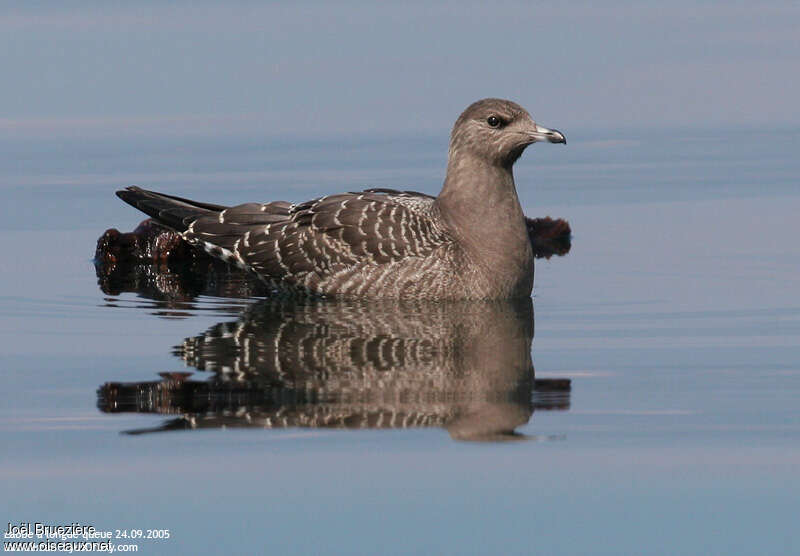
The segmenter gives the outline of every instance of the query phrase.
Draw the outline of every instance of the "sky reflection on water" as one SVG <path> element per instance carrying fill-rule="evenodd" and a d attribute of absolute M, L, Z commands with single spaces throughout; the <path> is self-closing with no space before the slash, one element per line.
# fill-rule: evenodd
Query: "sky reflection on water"
<path fill-rule="evenodd" d="M 211 400 L 222 413 L 243 408 L 273 417 L 258 387 L 224 400 L 212 387 L 226 372 L 197 370 L 197 366 L 241 367 L 243 352 L 231 349 L 235 330 L 257 342 L 272 338 L 269 326 L 287 326 L 317 339 L 344 338 L 344 345 L 375 336 L 360 324 L 324 315 L 285 319 L 281 309 L 234 298 L 211 297 L 204 285 L 183 298 L 173 279 L 153 280 L 164 298 L 127 288 L 102 292 L 91 259 L 97 237 L 109 225 L 131 230 L 139 218 L 115 199 L 112 184 L 81 189 L 76 202 L 63 188 L 63 205 L 47 198 L 40 189 L 4 189 L 16 205 L 0 243 L 7 253 L 27 249 L 23 265 L 6 258 L 0 265 L 0 361 L 8 394 L 0 409 L 2 482 L 14 520 L 83 521 L 114 529 L 121 525 L 171 527 L 174 550 L 213 553 L 225 545 L 246 549 L 267 545 L 276 551 L 480 553 L 503 545 L 508 553 L 792 553 L 798 547 L 792 534 L 799 479 L 800 309 L 797 282 L 800 199 L 779 174 L 789 167 L 793 142 L 786 141 L 761 162 L 743 145 L 742 156 L 769 181 L 762 190 L 744 184 L 683 198 L 697 180 L 676 171 L 677 186 L 652 188 L 635 170 L 617 184 L 620 200 L 598 180 L 570 180 L 563 192 L 547 184 L 538 203 L 540 177 L 531 175 L 524 186 L 526 214 L 569 218 L 575 235 L 569 256 L 536 262 L 534 346 L 513 314 L 496 320 L 509 329 L 502 353 L 518 363 L 493 368 L 504 374 L 500 398 L 476 397 L 477 405 L 462 404 L 457 397 L 412 408 L 438 417 L 434 427 L 353 430 L 318 428 L 197 430 L 187 433 L 124 435 L 119 432 L 155 429 L 184 418 L 186 400 Z M 445 421 L 465 407 L 490 408 L 499 398 L 501 407 L 515 411 L 514 432 L 537 442 L 493 443 L 452 441 Z M 288 403 L 295 425 L 319 408 L 337 415 L 374 415 L 409 407 L 377 396 L 352 405 L 337 397 L 328 405 Z M 536 370 L 536 379 L 571 379 L 567 410 L 539 411 L 535 383 L 514 378 L 522 368 Z M 141 385 L 135 412 L 98 412 L 98 388 L 109 383 Z M 467 321 L 451 329 L 435 311 L 424 315 L 440 333 L 409 338 L 469 338 L 476 349 L 499 339 Z M 175 193 L 218 201 L 253 194 L 248 185 L 231 182 L 209 199 L 210 185 L 183 183 Z M 147 397 L 162 388 L 159 373 L 195 373 L 185 381 L 195 397 Z M 724 184 L 728 170 L 723 159 L 694 162 L 701 182 Z M 480 379 L 479 358 L 451 359 L 440 355 L 441 367 Z M 273 185 L 260 190 L 259 198 L 299 198 L 306 192 Z M 653 142 L 651 157 L 680 160 L 683 147 Z M 353 393 L 380 383 L 381 373 L 362 366 Z M 41 210 L 40 199 L 54 215 L 40 231 L 24 218 Z M 244 374 L 285 389 L 269 365 Z M 457 375 L 435 371 L 428 377 L 459 393 Z M 186 339 L 195 349 L 187 367 L 172 351 Z M 312 389 L 332 388 L 331 376 L 309 373 Z M 411 172 L 426 173 L 425 152 L 416 165 L 409 147 Z M 607 147 L 623 158 L 626 146 Z M 376 332 L 388 329 L 367 319 Z"/>

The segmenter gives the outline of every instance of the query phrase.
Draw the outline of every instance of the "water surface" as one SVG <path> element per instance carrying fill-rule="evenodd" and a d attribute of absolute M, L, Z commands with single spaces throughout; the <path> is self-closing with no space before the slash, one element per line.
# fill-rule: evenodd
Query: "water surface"
<path fill-rule="evenodd" d="M 151 275 L 147 290 L 102 291 L 91 260 L 96 238 L 109 226 L 130 231 L 142 217 L 113 196 L 114 189 L 133 183 L 212 202 L 230 203 L 281 198 L 291 200 L 371 186 L 410 188 L 436 194 L 442 178 L 446 137 L 383 136 L 298 142 L 257 137 L 72 140 L 0 137 L 6 156 L 0 166 L 0 246 L 7 255 L 0 264 L 0 355 L 6 391 L 0 410 L 2 482 L 8 521 L 88 522 L 99 528 L 170 528 L 170 541 L 142 541 L 141 553 L 247 551 L 307 553 L 777 554 L 800 551 L 794 532 L 800 488 L 800 282 L 798 129 L 750 131 L 731 141 L 732 130 L 653 130 L 571 134 L 568 148 L 535 146 L 517 164 L 517 182 L 527 215 L 567 217 L 575 233 L 570 254 L 537 262 L 535 296 L 529 305 L 386 307 L 286 303 L 213 296 L 201 288 L 187 292 L 163 275 Z"/>

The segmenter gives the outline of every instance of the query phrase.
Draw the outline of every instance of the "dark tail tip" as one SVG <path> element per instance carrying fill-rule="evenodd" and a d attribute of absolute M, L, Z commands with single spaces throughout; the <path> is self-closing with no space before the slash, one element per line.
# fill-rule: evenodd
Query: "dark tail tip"
<path fill-rule="evenodd" d="M 127 203 L 137 208 L 137 202 L 148 197 L 148 193 L 152 193 L 135 186 L 130 186 L 115 192 L 115 195 Z"/>
<path fill-rule="evenodd" d="M 117 196 L 125 202 L 143 212 L 152 218 L 158 223 L 180 232 L 184 231 L 187 227 L 187 222 L 207 213 L 211 205 L 200 203 L 195 203 L 191 201 L 147 190 L 135 186 L 131 186 L 116 192 Z"/>

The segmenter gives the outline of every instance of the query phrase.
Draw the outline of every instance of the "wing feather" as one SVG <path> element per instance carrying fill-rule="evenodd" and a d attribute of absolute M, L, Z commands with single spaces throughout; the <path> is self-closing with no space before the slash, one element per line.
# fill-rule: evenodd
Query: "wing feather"
<path fill-rule="evenodd" d="M 220 255 L 209 249 L 209 245 L 224 250 L 222 256 L 234 256 L 239 263 L 261 274 L 298 286 L 311 287 L 343 269 L 385 264 L 411 257 L 425 257 L 450 238 L 432 222 L 431 213 L 434 198 L 423 194 L 380 189 L 328 196 L 294 205 L 284 202 L 244 204 L 199 217 L 191 223 L 184 235 L 190 242 L 203 244 L 212 254 Z"/>

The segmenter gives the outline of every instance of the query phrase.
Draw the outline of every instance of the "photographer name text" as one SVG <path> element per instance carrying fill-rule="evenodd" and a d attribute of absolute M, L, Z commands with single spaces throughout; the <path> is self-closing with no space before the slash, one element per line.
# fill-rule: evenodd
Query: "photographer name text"
<path fill-rule="evenodd" d="M 3 536 L 4 539 L 49 539 L 70 540 L 74 539 L 93 540 L 106 540 L 112 538 L 112 531 L 100 531 L 91 525 L 86 525 L 76 522 L 65 524 L 50 524 L 38 522 L 25 522 L 13 523 L 9 522 Z"/>

